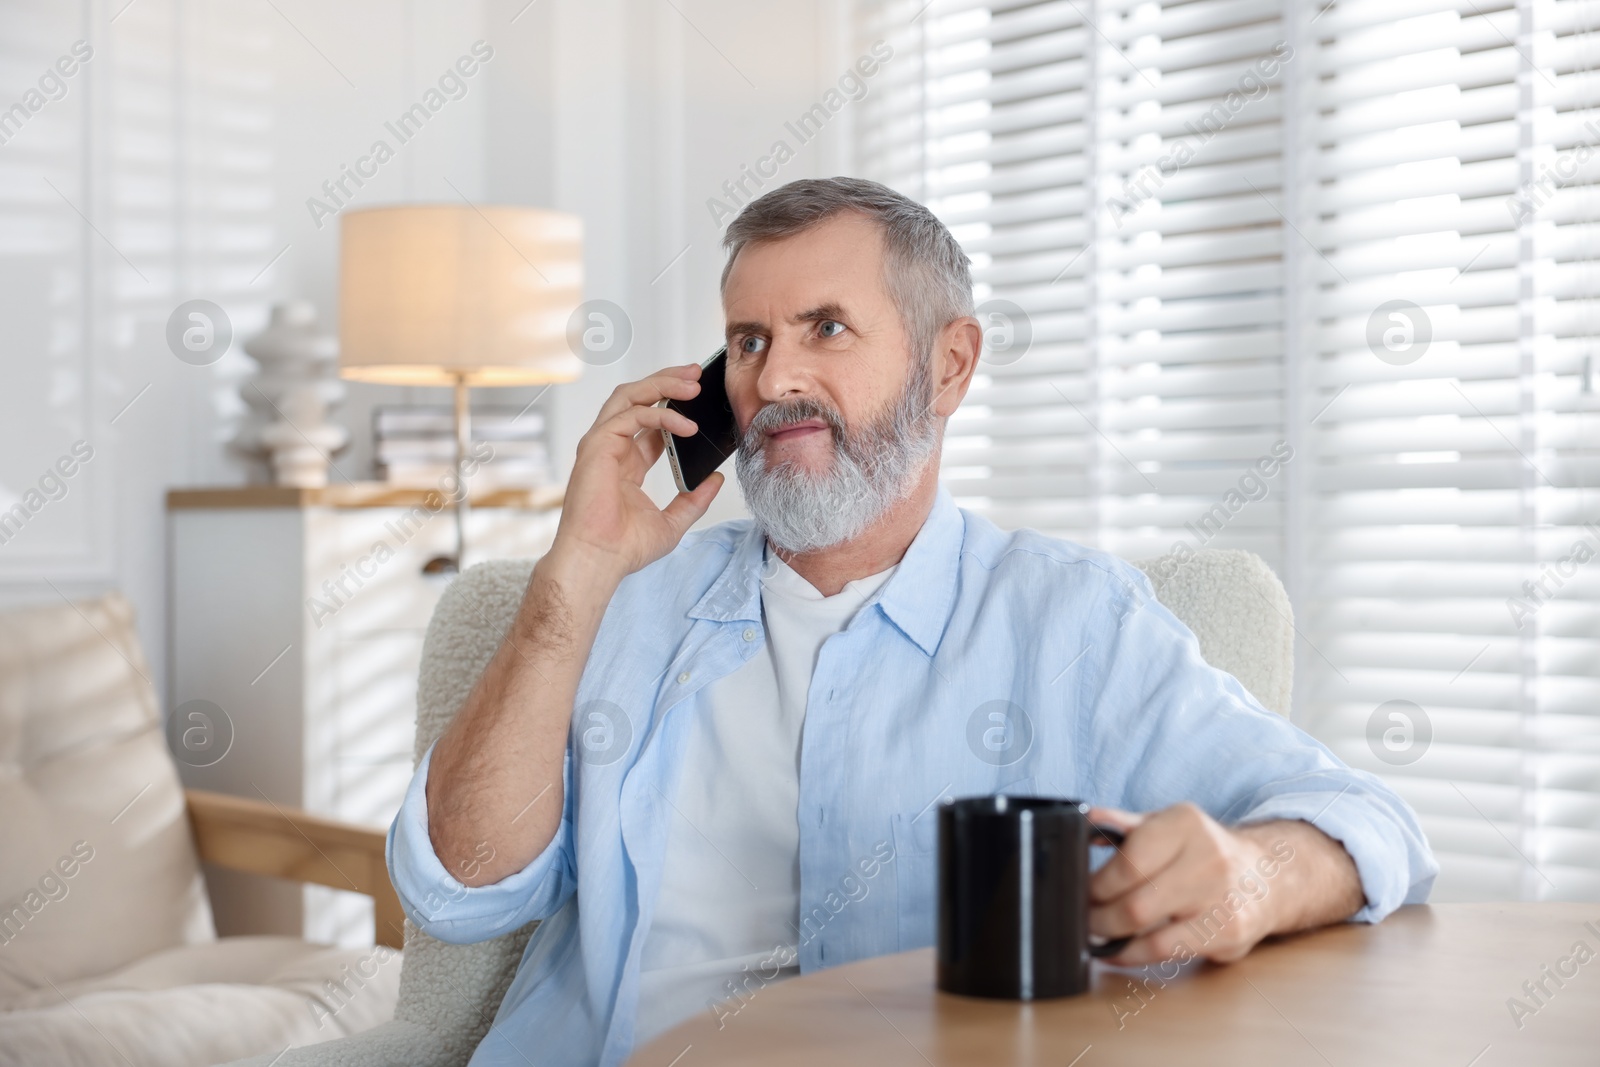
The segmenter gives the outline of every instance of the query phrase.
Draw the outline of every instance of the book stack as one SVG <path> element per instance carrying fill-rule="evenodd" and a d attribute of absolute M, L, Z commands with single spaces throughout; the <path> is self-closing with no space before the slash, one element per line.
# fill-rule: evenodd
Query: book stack
<path fill-rule="evenodd" d="M 440 406 L 379 406 L 373 412 L 375 458 L 379 478 L 392 484 L 413 487 L 436 487 L 454 471 L 456 442 L 452 408 Z M 472 446 L 468 456 L 482 457 L 468 480 L 476 491 L 519 488 L 540 488 L 554 484 L 544 415 L 538 411 L 510 408 L 473 409 L 470 427 Z"/>

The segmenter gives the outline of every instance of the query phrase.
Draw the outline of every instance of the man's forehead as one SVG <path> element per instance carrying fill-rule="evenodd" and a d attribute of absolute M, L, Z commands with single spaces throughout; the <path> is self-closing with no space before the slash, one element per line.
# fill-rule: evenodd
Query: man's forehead
<path fill-rule="evenodd" d="M 746 303 L 764 308 L 763 314 L 798 314 L 809 308 L 831 303 L 846 308 L 860 301 L 863 289 L 869 294 L 882 287 L 883 250 L 881 230 L 875 221 L 853 212 L 837 215 L 795 235 L 753 241 L 740 249 L 729 272 L 723 295 L 729 317 L 735 317 L 735 308 Z"/>

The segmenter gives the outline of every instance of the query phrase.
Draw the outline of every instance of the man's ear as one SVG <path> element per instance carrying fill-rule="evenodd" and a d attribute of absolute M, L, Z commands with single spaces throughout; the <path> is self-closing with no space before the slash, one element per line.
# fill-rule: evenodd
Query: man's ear
<path fill-rule="evenodd" d="M 934 351 L 935 371 L 933 411 L 939 416 L 948 417 L 958 408 L 969 387 L 981 354 L 983 337 L 980 323 L 975 317 L 967 316 L 952 321 L 941 330 Z"/>

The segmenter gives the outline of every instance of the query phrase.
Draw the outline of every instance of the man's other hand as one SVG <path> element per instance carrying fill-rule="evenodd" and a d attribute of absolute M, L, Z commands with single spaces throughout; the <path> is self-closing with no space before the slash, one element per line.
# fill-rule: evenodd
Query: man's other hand
<path fill-rule="evenodd" d="M 1104 938 L 1132 937 L 1127 947 L 1106 962 L 1123 966 L 1200 957 L 1226 963 L 1243 957 L 1265 937 L 1348 919 L 1365 901 L 1356 866 L 1342 846 L 1306 821 L 1278 820 L 1229 829 L 1187 801 L 1145 816 L 1107 808 L 1093 808 L 1089 816 L 1094 822 L 1123 830 L 1127 840 L 1090 879 L 1090 931 Z"/>

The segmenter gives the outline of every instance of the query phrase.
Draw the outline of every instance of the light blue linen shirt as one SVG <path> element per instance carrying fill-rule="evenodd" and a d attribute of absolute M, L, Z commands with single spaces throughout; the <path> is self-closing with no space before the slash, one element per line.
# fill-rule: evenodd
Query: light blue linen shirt
<path fill-rule="evenodd" d="M 1376 776 L 1347 767 L 1323 745 L 1259 703 L 1231 676 L 1204 663 L 1194 635 L 1157 601 L 1143 572 L 1115 557 L 1027 529 L 1008 532 L 957 505 L 942 484 L 930 514 L 887 583 L 818 654 L 807 703 L 800 754 L 798 961 L 803 972 L 934 943 L 937 801 L 990 792 L 1055 795 L 1141 812 L 1191 800 L 1224 824 L 1303 818 L 1343 844 L 1356 863 L 1367 902 L 1354 918 L 1376 922 L 1401 904 L 1424 901 L 1439 870 L 1413 812 Z M 640 956 L 658 896 L 672 797 L 691 718 L 705 713 L 708 687 L 757 653 L 764 639 L 760 598 L 764 537 L 748 518 L 689 533 L 669 554 L 621 581 L 607 609 L 577 689 L 573 732 L 564 761 L 564 814 L 555 838 L 523 869 L 488 887 L 466 888 L 443 867 L 430 846 L 424 788 L 432 749 L 422 759 L 388 838 L 388 867 L 405 912 L 424 932 L 450 943 L 480 942 L 540 919 L 489 1033 L 470 1062 L 476 1067 L 620 1064 L 633 1047 Z M 761 977 L 753 971 L 742 982 L 746 997 L 759 991 Z"/>

